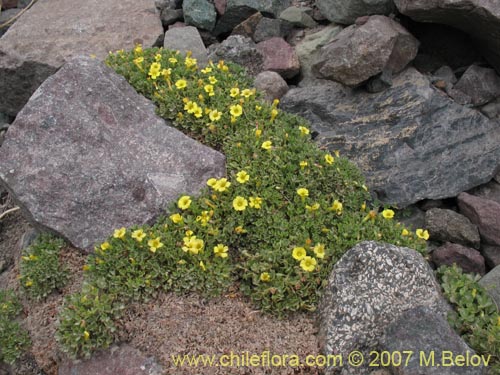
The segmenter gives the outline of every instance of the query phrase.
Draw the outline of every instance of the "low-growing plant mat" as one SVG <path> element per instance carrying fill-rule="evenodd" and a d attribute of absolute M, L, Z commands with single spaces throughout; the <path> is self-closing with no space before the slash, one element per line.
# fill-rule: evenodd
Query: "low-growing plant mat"
<path fill-rule="evenodd" d="M 310 354 L 320 354 L 312 314 L 295 313 L 284 319 L 280 319 L 254 309 L 250 303 L 238 294 L 225 295 L 214 299 L 207 299 L 196 295 L 178 296 L 170 292 L 148 302 L 131 304 L 118 324 L 120 329 L 119 339 L 141 350 L 147 355 L 154 356 L 163 366 L 168 374 L 282 374 L 317 374 L 317 368 L 244 367 L 240 368 L 206 367 L 174 367 L 170 355 L 228 354 L 233 353 L 260 354 L 268 349 L 273 354 L 298 355 L 301 359 Z M 17 211 L 3 220 L 3 226 L 0 230 L 0 251 L 12 253 L 15 265 L 0 275 L 0 289 L 14 289 L 23 303 L 25 317 L 21 325 L 28 330 L 32 341 L 31 355 L 23 356 L 14 366 L 14 372 L 24 375 L 42 374 L 30 362 L 34 356 L 40 368 L 46 375 L 55 375 L 58 371 L 58 364 L 62 358 L 55 340 L 58 314 L 61 308 L 64 296 L 79 291 L 83 277 L 82 269 L 86 257 L 74 248 L 65 246 L 61 260 L 69 267 L 70 279 L 60 294 L 56 292 L 40 302 L 29 300 L 21 294 L 18 277 L 20 256 L 19 243 L 24 232 L 31 227 Z"/>

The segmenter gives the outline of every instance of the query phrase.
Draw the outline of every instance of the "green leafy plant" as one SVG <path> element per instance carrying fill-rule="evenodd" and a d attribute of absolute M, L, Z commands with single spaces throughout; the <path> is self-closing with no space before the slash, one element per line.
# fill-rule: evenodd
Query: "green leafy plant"
<path fill-rule="evenodd" d="M 153 101 L 159 114 L 188 135 L 223 152 L 226 156 L 227 176 L 212 176 L 197 197 L 182 195 L 169 208 L 169 215 L 160 219 L 155 225 L 130 228 L 117 228 L 109 239 L 97 247 L 85 266 L 86 283 L 116 302 L 147 299 L 155 296 L 159 291 L 196 292 L 208 296 L 219 295 L 235 284 L 261 309 L 279 315 L 298 310 L 314 311 L 326 278 L 335 262 L 351 247 L 359 241 L 373 239 L 424 250 L 427 232 L 412 233 L 395 221 L 393 211 L 369 204 L 369 195 L 361 174 L 355 166 L 337 152 L 319 149 L 311 139 L 309 126 L 304 119 L 285 113 L 278 108 L 279 101 L 264 103 L 241 67 L 221 61 L 199 69 L 191 55 L 183 57 L 177 52 L 155 48 L 144 50 L 139 46 L 130 52 L 120 51 L 109 56 L 106 63 L 129 81 L 137 91 Z M 98 342 L 82 346 L 82 313 L 76 314 L 69 304 L 63 311 L 64 318 L 58 333 L 63 349 L 74 354 L 85 354 L 98 346 Z M 101 336 L 89 329 L 89 338 Z"/>
<path fill-rule="evenodd" d="M 443 266 L 438 269 L 438 275 L 445 295 L 450 302 L 455 307 L 455 312 L 449 316 L 449 322 L 464 339 L 478 354 L 491 355 L 490 367 L 493 373 L 500 374 L 500 317 L 497 306 L 484 289 L 477 283 L 481 276 L 463 273 L 460 268 L 455 265 L 453 267 Z"/>
<path fill-rule="evenodd" d="M 54 290 L 62 288 L 66 283 L 68 279 L 68 271 L 61 263 L 59 258 L 61 249 L 64 245 L 64 241 L 49 234 L 41 234 L 34 242 L 34 243 L 23 250 L 20 266 L 20 283 L 27 295 L 38 300 L 44 298 Z"/>
<path fill-rule="evenodd" d="M 28 333 L 20 327 L 19 323 L 14 320 L 22 311 L 22 307 L 13 291 L 9 290 L 0 290 L 0 361 L 12 364 L 19 358 L 23 351 L 27 349 L 30 345 L 30 341 Z"/>
<path fill-rule="evenodd" d="M 119 316 L 124 307 L 123 304 L 117 303 L 114 298 L 109 295 L 104 294 L 94 287 L 86 285 L 81 292 L 66 297 L 60 318 L 60 323 L 56 338 L 62 349 L 72 357 L 82 356 L 87 357 L 96 349 L 107 348 L 114 340 L 114 335 L 116 331 L 116 327 L 114 322 Z"/>

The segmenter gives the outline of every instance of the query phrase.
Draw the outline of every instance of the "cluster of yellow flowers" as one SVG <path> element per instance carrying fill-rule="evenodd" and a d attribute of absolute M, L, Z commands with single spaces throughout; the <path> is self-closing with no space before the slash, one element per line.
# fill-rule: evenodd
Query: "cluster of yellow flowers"
<path fill-rule="evenodd" d="M 160 248 L 165 245 L 161 242 L 161 238 L 158 236 L 153 238 L 152 237 L 148 240 L 147 244 L 151 252 L 154 253 Z M 148 236 L 142 229 L 137 229 L 131 233 L 131 237 L 139 243 L 141 243 Z M 124 240 L 127 234 L 127 229 L 123 227 L 122 228 L 116 229 L 113 234 L 113 238 Z M 109 250 L 111 248 L 111 244 L 106 241 L 100 245 L 100 250 L 103 251 Z"/>
<path fill-rule="evenodd" d="M 307 251 L 305 247 L 295 247 L 292 251 L 292 257 L 296 260 L 300 262 L 300 266 L 303 270 L 307 272 L 311 272 L 315 270 L 317 263 L 316 258 L 320 259 L 324 259 L 325 255 L 325 245 L 318 243 L 312 249 L 316 257 L 317 258 L 307 255 Z"/>

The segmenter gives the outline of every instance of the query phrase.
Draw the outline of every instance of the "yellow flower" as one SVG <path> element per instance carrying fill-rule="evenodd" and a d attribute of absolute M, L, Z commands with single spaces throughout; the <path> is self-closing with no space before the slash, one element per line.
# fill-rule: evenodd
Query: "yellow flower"
<path fill-rule="evenodd" d="M 417 229 L 416 232 L 417 237 L 422 238 L 420 239 L 428 240 L 430 236 L 429 237 L 429 232 L 426 230 L 421 229 Z"/>
<path fill-rule="evenodd" d="M 213 85 L 217 83 L 218 82 L 216 78 L 214 76 L 210 76 L 208 79 L 211 84 Z"/>
<path fill-rule="evenodd" d="M 258 197 L 250 197 L 249 200 L 250 201 L 249 205 L 251 208 L 260 209 L 261 207 L 262 202 L 263 202 L 262 198 Z"/>
<path fill-rule="evenodd" d="M 300 267 L 304 270 L 308 272 L 310 272 L 314 271 L 315 268 L 317 263 L 315 259 L 309 256 L 307 256 L 303 258 L 300 263 Z"/>
<path fill-rule="evenodd" d="M 216 109 L 209 112 L 209 116 L 210 120 L 215 122 L 216 121 L 220 120 L 222 115 L 222 112 L 220 112 Z"/>
<path fill-rule="evenodd" d="M 322 244 L 319 243 L 315 246 L 314 246 L 313 250 L 317 258 L 322 259 L 324 258 L 325 254 L 325 246 Z"/>
<path fill-rule="evenodd" d="M 30 257 L 26 256 L 22 256 L 22 258 L 21 256 L 22 260 L 26 261 L 30 261 Z"/>
<path fill-rule="evenodd" d="M 218 245 L 214 247 L 213 251 L 214 251 L 215 256 L 219 257 L 224 258 L 228 257 L 228 246 L 226 246 L 222 244 L 218 244 Z"/>
<path fill-rule="evenodd" d="M 295 259 L 300 261 L 301 260 L 305 258 L 307 254 L 306 255 L 306 251 L 304 247 L 295 247 L 292 252 L 292 257 Z"/>
<path fill-rule="evenodd" d="M 212 72 L 212 68 L 211 67 L 207 67 L 203 69 L 200 71 L 204 74 L 206 74 Z"/>
<path fill-rule="evenodd" d="M 115 230 L 113 236 L 115 238 L 123 239 L 126 233 L 126 229 L 123 227 L 119 229 L 117 229 Z"/>
<path fill-rule="evenodd" d="M 266 150 L 270 150 L 272 147 L 272 142 L 270 141 L 266 141 L 262 143 L 261 148 L 262 148 Z"/>
<path fill-rule="evenodd" d="M 337 212 L 338 214 L 342 213 L 343 208 L 343 204 L 339 201 L 338 200 L 334 200 L 330 209 L 333 211 Z"/>
<path fill-rule="evenodd" d="M 248 205 L 248 202 L 244 197 L 238 196 L 233 200 L 233 208 L 237 211 L 244 211 Z"/>
<path fill-rule="evenodd" d="M 204 247 L 204 242 L 202 239 L 198 239 L 195 235 L 191 237 L 185 237 L 184 240 L 185 246 L 181 248 L 183 251 L 192 253 L 192 254 L 196 255 L 203 251 Z"/>
<path fill-rule="evenodd" d="M 137 44 L 135 48 L 134 49 L 134 54 L 137 55 L 141 55 L 143 52 L 142 46 L 141 44 Z"/>
<path fill-rule="evenodd" d="M 178 204 L 177 204 L 180 209 L 185 210 L 189 208 L 192 202 L 189 196 L 183 196 L 178 200 Z"/>
<path fill-rule="evenodd" d="M 176 58 L 172 57 L 168 59 L 169 62 L 174 65 L 178 62 Z"/>
<path fill-rule="evenodd" d="M 237 181 L 242 184 L 243 184 L 249 181 L 250 177 L 246 171 L 241 171 L 237 173 Z"/>
<path fill-rule="evenodd" d="M 252 90 L 246 89 L 244 89 L 241 93 L 242 96 L 246 98 L 249 98 L 252 94 L 253 93 Z"/>
<path fill-rule="evenodd" d="M 300 166 L 302 169 L 308 166 L 308 162 L 306 161 L 301 161 L 300 164 Z"/>
<path fill-rule="evenodd" d="M 134 231 L 133 232 L 131 236 L 131 237 L 135 239 L 139 242 L 143 242 L 141 241 L 146 237 L 146 233 L 141 229 L 139 229 Z"/>
<path fill-rule="evenodd" d="M 197 60 L 193 58 L 189 57 L 186 57 L 185 60 L 185 65 L 188 69 L 189 68 L 193 67 L 197 65 Z"/>
<path fill-rule="evenodd" d="M 318 203 L 314 203 L 312 206 L 308 205 L 306 205 L 306 210 L 310 211 L 310 212 L 318 210 L 320 208 L 320 204 Z"/>
<path fill-rule="evenodd" d="M 173 214 L 169 217 L 172 222 L 176 224 L 181 223 L 183 221 L 183 217 L 178 213 L 174 213 L 176 214 Z"/>
<path fill-rule="evenodd" d="M 208 186 L 213 188 L 216 184 L 217 183 L 217 179 L 213 178 L 211 178 L 207 180 L 207 184 Z"/>
<path fill-rule="evenodd" d="M 298 188 L 300 189 L 296 189 L 298 190 L 296 191 L 299 196 L 304 199 L 305 198 L 309 196 L 309 192 L 308 189 L 304 188 Z"/>
<path fill-rule="evenodd" d="M 262 133 L 262 130 L 260 129 L 256 129 L 255 131 L 255 135 L 258 139 L 261 135 Z"/>
<path fill-rule="evenodd" d="M 189 100 L 185 103 L 184 108 L 184 110 L 191 114 L 195 112 L 198 108 L 198 107 L 197 103 Z"/>
<path fill-rule="evenodd" d="M 244 226 L 238 226 L 233 230 L 238 234 L 243 234 L 248 232 L 242 227 Z"/>
<path fill-rule="evenodd" d="M 183 89 L 187 87 L 187 81 L 183 79 L 182 79 L 175 81 L 175 87 L 176 85 L 177 89 Z"/>
<path fill-rule="evenodd" d="M 87 271 L 90 270 L 90 266 L 86 264 L 82 267 L 83 271 Z"/>
<path fill-rule="evenodd" d="M 236 118 L 242 115 L 243 111 L 241 105 L 237 104 L 238 105 L 234 105 L 230 106 L 230 114 Z"/>
<path fill-rule="evenodd" d="M 170 78 L 171 74 L 171 69 L 169 68 L 167 69 L 163 69 L 161 73 L 163 77 L 167 80 Z"/>
<path fill-rule="evenodd" d="M 409 236 L 410 232 L 405 228 L 404 228 L 401 233 L 402 236 Z"/>
<path fill-rule="evenodd" d="M 201 118 L 203 115 L 203 110 L 199 107 L 194 110 L 193 115 L 197 118 Z"/>
<path fill-rule="evenodd" d="M 25 286 L 28 287 L 29 287 L 33 285 L 33 281 L 29 279 L 25 282 Z"/>
<path fill-rule="evenodd" d="M 238 96 L 240 92 L 239 88 L 231 88 L 230 92 L 230 96 L 233 97 L 233 98 Z"/>
<path fill-rule="evenodd" d="M 34 261 L 35 261 L 39 258 L 35 255 L 31 254 L 29 256 L 29 260 Z"/>
<path fill-rule="evenodd" d="M 90 333 L 88 331 L 84 331 L 83 335 L 84 339 L 85 340 L 89 340 L 90 336 Z"/>
<path fill-rule="evenodd" d="M 366 222 L 368 220 L 372 220 L 372 222 L 374 221 L 377 215 L 377 212 L 373 210 L 370 210 L 369 212 L 362 221 L 362 222 Z"/>
<path fill-rule="evenodd" d="M 205 92 L 206 92 L 211 96 L 215 95 L 214 93 L 214 89 L 213 85 L 209 84 L 205 85 L 204 88 Z"/>
<path fill-rule="evenodd" d="M 148 74 L 154 81 L 161 73 L 161 64 L 157 62 L 155 62 L 151 64 L 150 69 Z"/>
<path fill-rule="evenodd" d="M 218 180 L 213 187 L 213 189 L 219 192 L 223 192 L 227 190 L 230 186 L 231 184 L 226 178 L 222 178 Z"/>
<path fill-rule="evenodd" d="M 260 277 L 260 281 L 265 282 L 269 282 L 271 278 L 269 273 L 268 272 L 264 272 L 262 273 L 261 273 Z"/>
<path fill-rule="evenodd" d="M 361 205 L 361 211 L 365 211 L 367 206 L 366 207 L 366 202 L 362 202 L 364 203 Z"/>
<path fill-rule="evenodd" d="M 148 246 L 150 247 L 150 251 L 154 253 L 160 248 L 164 246 L 165 245 L 161 242 L 161 238 L 159 237 L 154 238 L 156 239 L 150 239 L 148 242 Z"/>
<path fill-rule="evenodd" d="M 389 209 L 384 209 L 382 212 L 382 216 L 386 219 L 391 219 L 393 218 L 395 213 L 394 212 L 393 210 Z"/>
<path fill-rule="evenodd" d="M 326 154 L 324 158 L 326 163 L 330 165 L 334 163 L 334 157 L 332 155 L 328 154 Z"/>
<path fill-rule="evenodd" d="M 258 105 L 256 105 L 255 108 L 256 111 L 260 111 L 262 108 L 262 106 Z"/>
<path fill-rule="evenodd" d="M 302 135 L 308 135 L 310 132 L 311 131 L 307 128 L 303 126 L 299 126 L 299 129 Z"/>
<path fill-rule="evenodd" d="M 109 249 L 111 246 L 108 241 L 105 242 L 100 245 L 101 250 L 105 251 Z"/>
<path fill-rule="evenodd" d="M 279 99 L 274 99 L 272 105 L 273 107 L 277 107 L 279 105 L 280 101 Z"/>
<path fill-rule="evenodd" d="M 133 60 L 134 64 L 140 68 L 141 68 L 142 62 L 143 64 L 144 59 L 143 57 L 139 57 Z"/>
<path fill-rule="evenodd" d="M 204 271 L 206 271 L 206 266 L 205 266 L 203 261 L 200 261 L 199 264 L 200 268 Z"/>
<path fill-rule="evenodd" d="M 210 220 L 211 217 L 213 213 L 213 211 L 212 210 L 212 214 L 208 211 L 204 211 L 200 214 L 202 215 L 197 216 L 196 221 L 201 223 L 202 226 L 206 226 Z"/>
<path fill-rule="evenodd" d="M 155 61 L 158 62 L 162 59 L 162 55 L 158 53 L 158 54 L 155 55 Z"/>
<path fill-rule="evenodd" d="M 271 121 L 275 121 L 274 120 L 277 116 L 279 112 L 277 109 L 273 108 L 271 111 Z"/>

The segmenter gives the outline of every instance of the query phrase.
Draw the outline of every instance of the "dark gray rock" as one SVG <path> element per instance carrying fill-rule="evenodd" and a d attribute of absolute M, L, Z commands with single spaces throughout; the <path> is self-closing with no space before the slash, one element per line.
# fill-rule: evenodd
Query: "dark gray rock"
<path fill-rule="evenodd" d="M 496 246 L 500 246 L 500 203 L 490 200 L 465 193 L 458 194 L 458 205 L 461 213 L 467 217 L 473 223 L 478 227 L 481 239 L 484 243 Z"/>
<path fill-rule="evenodd" d="M 400 352 L 403 366 L 391 367 L 396 374 L 403 375 L 455 375 L 462 374 L 466 375 L 483 374 L 484 366 L 436 366 L 435 364 L 446 363 L 447 353 L 452 351 L 454 359 L 458 355 L 479 357 L 449 325 L 445 318 L 425 306 L 418 306 L 405 312 L 388 326 L 381 341 L 381 351 L 392 353 Z M 404 350 L 413 352 L 411 356 L 404 355 Z M 430 359 L 434 356 L 434 366 Z"/>
<path fill-rule="evenodd" d="M 45 0 L 36 2 L 9 30 L 0 40 L 0 104 L 0 111 L 15 116 L 42 82 L 60 68 L 66 60 L 78 55 L 94 55 L 99 59 L 105 59 L 110 50 L 131 49 L 138 43 L 151 48 L 163 34 L 162 25 L 152 1 L 120 0 L 88 0 L 83 7 L 80 0 Z"/>
<path fill-rule="evenodd" d="M 12 19 L 19 14 L 22 10 L 23 9 L 16 8 L 6 9 L 2 8 L 2 10 L 0 13 L 0 24 L 3 24 Z M 9 27 L 10 26 L 6 26 L 2 28 L 0 28 L 0 37 L 4 35 L 7 31 Z"/>
<path fill-rule="evenodd" d="M 181 194 L 196 194 L 210 177 L 225 175 L 225 159 L 223 155 L 202 145 L 169 126 L 165 121 L 155 115 L 155 106 L 139 94 L 121 77 L 95 59 L 80 57 L 67 63 L 38 89 L 11 126 L 0 152 L 0 182 L 5 185 L 27 217 L 36 227 L 54 232 L 79 248 L 88 250 L 111 234 L 114 229 L 149 222 L 164 212 L 165 208 Z"/>
<path fill-rule="evenodd" d="M 253 39 L 257 26 L 263 17 L 261 13 L 257 12 L 245 20 L 234 28 L 231 34 L 234 35 L 241 35 Z"/>
<path fill-rule="evenodd" d="M 262 54 L 264 58 L 262 69 L 279 73 L 283 78 L 288 79 L 293 77 L 299 73 L 300 69 L 300 64 L 293 47 L 288 44 L 283 38 L 273 37 L 257 44 L 257 48 Z"/>
<path fill-rule="evenodd" d="M 479 284 L 487 291 L 490 296 L 494 301 L 500 310 L 500 266 L 497 266 L 480 279 Z"/>
<path fill-rule="evenodd" d="M 170 25 L 175 23 L 175 22 L 183 20 L 183 10 L 181 9 L 174 9 L 166 8 L 161 11 L 160 16 L 161 21 L 164 28 L 168 27 Z"/>
<path fill-rule="evenodd" d="M 276 19 L 282 11 L 291 5 L 291 0 L 228 0 L 224 14 L 220 18 L 217 22 L 214 32 L 215 35 L 219 35 L 231 32 L 234 28 L 253 14 L 260 11 L 264 16 L 269 16 Z"/>
<path fill-rule="evenodd" d="M 476 188 L 472 189 L 469 193 L 476 196 L 490 200 L 494 201 L 500 204 L 500 184 L 493 179 L 489 182 Z"/>
<path fill-rule="evenodd" d="M 372 16 L 361 26 L 353 25 L 341 31 L 332 42 L 322 47 L 320 52 L 313 66 L 313 71 L 317 77 L 338 81 L 348 86 L 355 87 L 385 70 L 394 73 L 400 72 L 417 55 L 418 47 L 418 41 L 405 29 L 398 23 L 385 16 Z"/>
<path fill-rule="evenodd" d="M 157 8 L 160 12 L 165 9 L 178 9 L 182 7 L 182 0 L 155 0 L 154 5 L 155 3 L 156 10 Z"/>
<path fill-rule="evenodd" d="M 392 13 L 395 8 L 392 0 L 316 0 L 316 5 L 322 14 L 329 20 L 336 23 L 348 25 L 353 24 L 358 17 L 375 14 L 388 15 Z"/>
<path fill-rule="evenodd" d="M 217 15 L 215 8 L 213 4 L 207 0 L 183 0 L 182 8 L 184 13 L 184 20 L 186 24 L 194 26 L 198 28 L 210 31 L 214 29 L 216 21 Z"/>
<path fill-rule="evenodd" d="M 348 88 L 333 82 L 326 84 L 290 90 L 283 98 L 281 104 L 282 108 L 303 116 L 311 122 L 312 129 L 319 134 L 316 138 L 317 143 L 332 150 L 339 150 L 358 165 L 364 173 L 370 185 L 382 201 L 403 207 L 424 199 L 438 199 L 450 197 L 491 180 L 497 171 L 500 158 L 500 135 L 498 123 L 491 121 L 477 111 L 460 106 L 439 91 L 430 87 L 429 80 L 413 68 L 409 68 L 394 78 L 392 87 L 378 94 L 371 94 Z"/>
<path fill-rule="evenodd" d="M 423 211 L 415 205 L 410 205 L 412 206 L 406 207 L 402 215 L 398 219 L 403 225 L 409 229 L 414 231 L 420 228 L 425 228 L 425 212 Z"/>
<path fill-rule="evenodd" d="M 480 0 L 465 0 L 461 1 L 447 0 L 393 0 L 396 6 L 400 12 L 419 22 L 429 22 L 451 26 L 461 30 L 476 38 L 476 44 L 480 49 L 483 55 L 496 70 L 500 74 L 500 2 L 496 1 Z"/>
<path fill-rule="evenodd" d="M 369 79 L 366 85 L 367 91 L 371 93 L 376 93 L 381 92 L 387 89 L 392 86 L 392 73 L 389 69 L 384 69 L 381 73 Z"/>
<path fill-rule="evenodd" d="M 500 247 L 498 246 L 486 245 L 482 245 L 480 250 L 485 260 L 486 264 L 489 268 L 493 268 L 499 265 L 500 265 Z"/>
<path fill-rule="evenodd" d="M 306 30 L 306 35 L 295 47 L 295 51 L 299 59 L 301 69 L 300 74 L 303 82 L 301 84 L 316 80 L 312 72 L 312 66 L 321 48 L 325 45 L 333 41 L 335 37 L 342 29 L 340 26 L 332 25 L 328 25 L 320 30 L 313 32 Z"/>
<path fill-rule="evenodd" d="M 291 26 L 280 19 L 262 18 L 256 26 L 255 32 L 253 36 L 253 40 L 257 43 L 267 40 L 271 38 L 276 37 L 285 38 L 290 31 L 291 30 Z"/>
<path fill-rule="evenodd" d="M 246 68 L 247 73 L 252 76 L 254 76 L 261 72 L 263 69 L 264 56 L 257 48 L 256 44 L 250 39 L 240 35 L 231 35 L 219 45 L 215 46 L 209 50 L 209 58 L 213 61 L 217 61 L 221 60 L 234 62 Z"/>
<path fill-rule="evenodd" d="M 185 55 L 187 51 L 191 51 L 193 57 L 197 59 L 198 66 L 202 67 L 208 64 L 208 52 L 205 46 L 198 30 L 192 26 L 181 27 L 169 28 L 165 34 L 164 41 L 164 48 L 172 50 L 178 50 Z"/>
<path fill-rule="evenodd" d="M 454 90 L 460 91 L 472 99 L 470 100 L 474 106 L 481 106 L 500 96 L 500 78 L 493 69 L 481 67 L 475 65 L 470 66 L 454 87 Z"/>
<path fill-rule="evenodd" d="M 500 98 L 499 98 L 487 104 L 480 108 L 480 111 L 486 116 L 491 119 L 500 119 Z"/>
<path fill-rule="evenodd" d="M 137 349 L 125 344 L 119 347 L 115 346 L 109 349 L 99 352 L 88 359 L 78 361 L 74 361 L 67 358 L 64 358 L 59 367 L 58 375 L 146 375 L 162 375 L 166 371 L 158 364 L 154 358 L 148 357 Z"/>
<path fill-rule="evenodd" d="M 483 275 L 485 272 L 485 261 L 479 251 L 457 244 L 451 243 L 447 243 L 432 251 L 432 262 L 438 267 L 444 265 L 451 266 L 456 263 L 464 272 L 471 273 L 475 273 Z"/>
<path fill-rule="evenodd" d="M 255 79 L 254 84 L 255 88 L 264 93 L 266 101 L 271 102 L 275 99 L 281 99 L 282 96 L 285 95 L 289 88 L 286 82 L 278 73 L 270 71 L 266 71 L 258 74 Z"/>
<path fill-rule="evenodd" d="M 362 242 L 351 249 L 336 263 L 329 277 L 319 308 L 319 340 L 322 353 L 327 355 L 335 353 L 348 353 L 355 349 L 364 353 L 374 350 L 379 346 L 381 337 L 386 328 L 405 311 L 421 305 L 430 307 L 432 311 L 444 316 L 450 309 L 441 294 L 440 287 L 437 283 L 431 269 L 423 257 L 414 250 L 376 242 Z M 368 374 L 367 368 L 362 367 L 357 369 L 357 374 Z M 335 373 L 335 368 L 327 368 L 327 374 Z"/>
<path fill-rule="evenodd" d="M 279 19 L 283 20 L 296 27 L 303 28 L 313 28 L 317 26 L 317 24 L 311 16 L 312 12 L 312 8 L 304 7 L 301 8 L 293 6 L 286 9 L 279 15 Z"/>
<path fill-rule="evenodd" d="M 425 221 L 425 226 L 429 231 L 431 240 L 443 242 L 451 242 L 461 244 L 465 246 L 471 246 L 476 249 L 479 249 L 480 243 L 480 238 L 478 230 L 476 226 L 470 222 L 468 218 L 454 211 L 446 209 L 433 208 L 426 212 Z"/>

